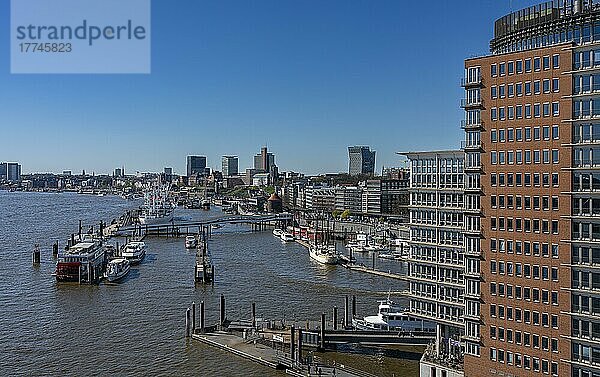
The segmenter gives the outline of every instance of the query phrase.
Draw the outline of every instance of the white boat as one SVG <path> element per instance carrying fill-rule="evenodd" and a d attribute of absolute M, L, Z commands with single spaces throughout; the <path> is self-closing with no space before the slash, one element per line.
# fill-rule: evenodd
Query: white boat
<path fill-rule="evenodd" d="M 280 236 L 281 240 L 285 242 L 292 242 L 295 240 L 293 235 L 290 233 L 283 231 L 282 232 Z"/>
<path fill-rule="evenodd" d="M 191 236 L 186 236 L 185 243 L 185 248 L 187 249 L 191 249 L 196 247 L 197 245 L 197 240 L 195 236 L 193 236 L 189 235 Z"/>
<path fill-rule="evenodd" d="M 127 244 L 122 252 L 122 257 L 129 260 L 132 265 L 138 264 L 145 258 L 146 250 L 146 246 L 144 242 L 140 241 L 135 241 Z"/>
<path fill-rule="evenodd" d="M 281 237 L 281 236 L 283 232 L 283 230 L 279 228 L 275 228 L 273 231 L 273 235 L 277 237 Z"/>
<path fill-rule="evenodd" d="M 168 186 L 158 186 L 149 191 L 144 194 L 144 205 L 141 207 L 142 211 L 139 216 L 139 220 L 142 225 L 148 225 L 163 224 L 171 222 L 173 219 L 174 206 L 169 202 L 168 193 L 169 193 Z"/>
<path fill-rule="evenodd" d="M 128 274 L 130 270 L 130 263 L 128 259 L 122 258 L 117 258 L 119 259 L 114 259 L 108 262 L 107 267 L 106 277 L 109 282 L 115 282 L 120 280 Z"/>
<path fill-rule="evenodd" d="M 365 251 L 373 252 L 377 252 L 386 251 L 388 250 L 384 245 L 375 243 L 371 243 L 364 247 Z"/>
<path fill-rule="evenodd" d="M 435 331 L 436 325 L 432 322 L 414 318 L 410 316 L 410 311 L 395 303 L 389 297 L 385 300 L 379 301 L 378 314 L 371 316 L 367 316 L 362 319 L 353 318 L 352 322 L 354 327 L 360 330 L 387 331 Z"/>
<path fill-rule="evenodd" d="M 325 264 L 337 264 L 339 260 L 339 257 L 335 250 L 335 247 L 319 246 L 311 246 L 309 249 L 309 254 L 312 259 L 320 263 Z"/>
<path fill-rule="evenodd" d="M 365 252 L 367 251 L 365 246 L 364 245 L 357 242 L 350 242 L 346 244 L 345 247 L 353 252 Z"/>

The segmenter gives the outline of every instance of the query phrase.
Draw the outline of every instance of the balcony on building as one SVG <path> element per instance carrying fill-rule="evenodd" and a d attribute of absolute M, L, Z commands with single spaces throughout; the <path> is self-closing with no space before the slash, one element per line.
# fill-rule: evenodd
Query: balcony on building
<path fill-rule="evenodd" d="M 467 109 L 483 108 L 483 99 L 481 98 L 464 98 L 462 99 L 461 100 L 461 107 Z"/>
<path fill-rule="evenodd" d="M 461 86 L 466 88 L 471 87 L 475 87 L 482 86 L 483 82 L 482 75 L 480 74 L 478 75 L 470 75 L 470 77 L 465 77 L 461 78 Z"/>
<path fill-rule="evenodd" d="M 479 120 L 475 122 L 467 122 L 467 120 L 463 120 L 465 119 L 461 120 L 461 128 L 467 130 L 474 130 L 483 129 L 483 121 Z"/>
<path fill-rule="evenodd" d="M 464 140 L 462 141 L 461 142 L 461 150 L 468 151 L 481 151 L 483 148 L 483 143 L 480 141 L 468 141 Z"/>

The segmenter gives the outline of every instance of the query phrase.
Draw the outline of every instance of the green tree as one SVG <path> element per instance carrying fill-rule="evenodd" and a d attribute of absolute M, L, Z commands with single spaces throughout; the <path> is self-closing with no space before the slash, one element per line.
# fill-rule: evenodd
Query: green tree
<path fill-rule="evenodd" d="M 350 216 L 351 212 L 347 209 L 342 212 L 340 217 L 345 220 L 346 219 Z"/>
<path fill-rule="evenodd" d="M 332 214 L 333 218 L 338 218 L 340 216 L 341 212 L 339 210 L 335 209 L 336 210 L 333 210 Z"/>

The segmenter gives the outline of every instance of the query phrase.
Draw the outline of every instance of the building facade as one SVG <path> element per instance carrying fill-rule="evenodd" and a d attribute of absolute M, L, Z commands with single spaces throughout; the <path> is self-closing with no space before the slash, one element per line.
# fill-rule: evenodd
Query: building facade
<path fill-rule="evenodd" d="M 6 180 L 10 182 L 20 182 L 21 180 L 21 165 L 17 163 L 13 163 L 7 162 L 9 163 L 5 163 L 6 169 L 5 167 L 6 173 Z"/>
<path fill-rule="evenodd" d="M 465 236 L 465 260 L 472 269 L 466 269 L 465 276 L 476 295 L 465 294 L 465 301 L 470 303 L 464 318 L 473 325 L 464 334 L 466 376 L 536 376 L 541 375 L 587 377 L 600 376 L 600 198 L 600 146 L 600 20 L 600 7 L 590 1 L 555 0 L 512 13 L 496 21 L 490 55 L 465 61 L 466 77 L 462 80 L 466 95 L 461 104 L 465 111 L 463 126 L 465 134 L 466 181 L 470 191 L 465 193 L 465 223 L 472 223 L 473 237 Z"/>
<path fill-rule="evenodd" d="M 349 159 L 349 168 L 348 173 L 351 175 L 359 175 L 364 174 L 369 175 L 373 175 L 375 171 L 375 151 L 371 151 L 369 146 L 351 146 L 348 147 Z"/>
<path fill-rule="evenodd" d="M 186 172 L 188 177 L 195 175 L 203 175 L 206 173 L 207 161 L 206 156 L 187 156 L 187 163 L 186 168 L 187 166 Z"/>
<path fill-rule="evenodd" d="M 238 156 L 223 156 L 222 159 L 222 174 L 226 177 L 238 175 L 239 171 L 238 170 L 238 165 L 239 163 Z"/>

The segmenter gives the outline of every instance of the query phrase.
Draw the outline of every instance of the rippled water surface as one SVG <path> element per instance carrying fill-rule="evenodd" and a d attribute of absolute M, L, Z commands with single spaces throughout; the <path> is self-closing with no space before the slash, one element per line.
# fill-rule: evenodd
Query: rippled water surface
<path fill-rule="evenodd" d="M 134 269 L 122 283 L 91 286 L 56 283 L 52 275 L 55 264 L 51 254 L 51 244 L 58 239 L 62 248 L 70 233 L 75 232 L 79 219 L 88 224 L 108 221 L 141 204 L 116 197 L 100 197 L 63 193 L 10 193 L 0 192 L 0 375 L 138 375 L 275 376 L 283 374 L 184 339 L 184 310 L 193 302 L 206 301 L 208 322 L 218 319 L 218 304 L 220 293 L 226 296 L 228 318 L 249 318 L 251 302 L 257 302 L 257 316 L 274 319 L 316 319 L 323 310 L 330 314 L 335 304 L 343 314 L 344 295 L 357 295 L 359 315 L 368 315 L 376 310 L 376 300 L 385 297 L 387 290 L 400 291 L 406 288 L 404 283 L 355 272 L 339 267 L 324 267 L 311 261 L 305 248 L 298 244 L 283 244 L 268 232 L 253 232 L 245 225 L 228 225 L 215 231 L 209 244 L 216 270 L 215 287 L 195 286 L 193 279 L 194 254 L 184 249 L 184 239 L 147 238 L 148 255 L 142 264 Z M 341 354 L 339 360 L 359 362 L 373 373 L 412 377 L 416 370 L 415 354 L 408 355 L 409 360 L 392 359 L 368 351 L 364 356 Z M 220 217 L 222 213 L 218 208 L 207 212 L 176 209 L 176 219 Z M 35 268 L 31 262 L 31 251 L 36 242 L 42 247 L 42 263 Z M 377 260 L 378 268 L 400 272 L 401 266 L 397 262 Z M 369 266 L 371 262 L 368 255 L 362 261 Z"/>

